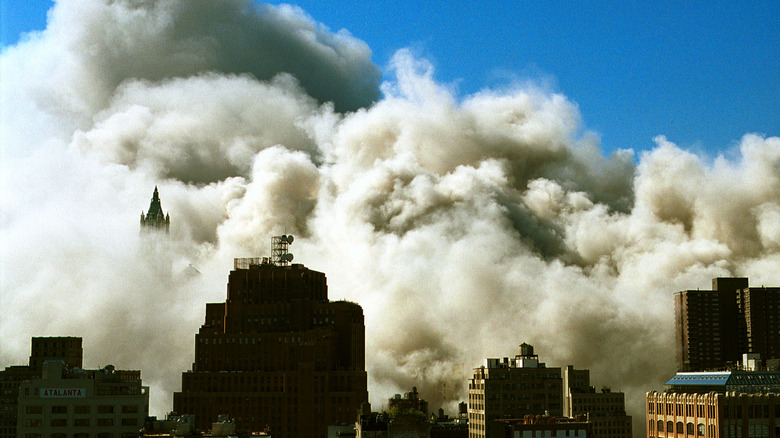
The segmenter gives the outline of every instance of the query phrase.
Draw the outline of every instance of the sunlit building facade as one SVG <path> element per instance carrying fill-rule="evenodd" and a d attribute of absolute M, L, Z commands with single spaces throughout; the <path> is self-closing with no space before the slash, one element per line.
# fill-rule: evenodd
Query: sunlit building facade
<path fill-rule="evenodd" d="M 679 373 L 666 384 L 666 390 L 662 393 L 654 391 L 647 394 L 646 401 L 646 429 L 648 438 L 780 438 L 780 372 L 759 372 L 737 371 L 731 372 L 697 373 Z"/>
<path fill-rule="evenodd" d="M 469 438 L 482 438 L 492 436 L 493 430 L 503 430 L 504 426 L 494 420 L 507 419 L 521 419 L 527 415 L 547 415 L 560 418 L 563 412 L 561 368 L 547 368 L 533 352 L 533 346 L 523 343 L 519 349 L 519 354 L 511 359 L 488 358 L 486 366 L 475 368 L 468 384 L 469 391 L 468 412 Z"/>

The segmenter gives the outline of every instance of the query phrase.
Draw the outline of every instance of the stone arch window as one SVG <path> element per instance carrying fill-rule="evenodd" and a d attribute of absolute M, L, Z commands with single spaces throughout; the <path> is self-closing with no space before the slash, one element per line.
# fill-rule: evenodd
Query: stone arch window
<path fill-rule="evenodd" d="M 664 424 L 662 420 L 658 420 L 657 423 L 657 430 L 660 434 L 660 432 L 664 432 Z"/>
<path fill-rule="evenodd" d="M 670 433 L 673 433 L 674 431 L 674 423 L 671 421 L 667 421 L 666 427 L 666 431 Z"/>
<path fill-rule="evenodd" d="M 688 422 L 686 426 L 686 435 L 695 435 L 695 427 L 693 423 L 692 422 Z"/>
<path fill-rule="evenodd" d="M 684 424 L 681 422 L 677 422 L 676 425 L 676 433 L 681 434 L 685 433 L 684 432 Z"/>
<path fill-rule="evenodd" d="M 705 425 L 702 423 L 698 423 L 697 428 L 697 435 L 700 436 L 704 436 L 705 434 Z"/>

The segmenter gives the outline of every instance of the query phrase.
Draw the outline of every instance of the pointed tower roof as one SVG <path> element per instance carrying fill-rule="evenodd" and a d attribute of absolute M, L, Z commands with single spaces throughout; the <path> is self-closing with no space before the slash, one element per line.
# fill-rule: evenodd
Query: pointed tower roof
<path fill-rule="evenodd" d="M 142 210 L 141 225 L 142 230 L 146 227 L 150 227 L 167 231 L 169 230 L 170 221 L 170 217 L 163 212 L 157 186 L 155 187 L 149 209 L 144 217 L 143 211 Z"/>
<path fill-rule="evenodd" d="M 149 209 L 147 213 L 147 216 L 151 214 L 155 216 L 159 215 L 160 217 L 164 216 L 162 210 L 157 185 L 155 187 Z"/>

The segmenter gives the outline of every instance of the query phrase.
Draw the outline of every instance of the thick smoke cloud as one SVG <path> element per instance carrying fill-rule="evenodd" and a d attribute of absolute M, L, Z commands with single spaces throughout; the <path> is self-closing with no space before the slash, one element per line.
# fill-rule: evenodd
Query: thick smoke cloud
<path fill-rule="evenodd" d="M 780 138 L 746 134 L 730 158 L 697 156 L 658 136 L 655 147 L 639 156 L 624 150 L 604 158 L 596 136 L 582 128 L 578 107 L 563 95 L 529 82 L 460 98 L 434 79 L 432 66 L 405 50 L 396 53 L 380 100 L 377 69 L 365 44 L 342 31 L 333 34 L 294 7 L 255 6 L 248 2 L 173 1 L 57 2 L 45 31 L 2 53 L 2 152 L 0 365 L 25 363 L 31 336 L 71 335 L 84 337 L 86 367 L 138 368 L 152 389 L 152 414 L 164 415 L 180 385 L 180 373 L 191 367 L 194 335 L 202 321 L 206 302 L 223 301 L 232 257 L 268 255 L 271 234 L 294 233 L 296 260 L 327 274 L 331 298 L 360 302 L 366 314 L 369 387 L 374 406 L 415 384 L 436 409 L 440 404 L 450 411 L 466 396 L 466 377 L 488 357 L 512 355 L 520 342 L 530 342 L 548 365 L 591 368 L 593 382 L 628 392 L 628 409 L 641 429 L 643 393 L 658 388 L 673 373 L 672 292 L 707 285 L 713 276 L 749 275 L 752 284 L 780 285 Z M 156 184 L 172 221 L 171 236 L 139 237 L 138 218 Z"/>

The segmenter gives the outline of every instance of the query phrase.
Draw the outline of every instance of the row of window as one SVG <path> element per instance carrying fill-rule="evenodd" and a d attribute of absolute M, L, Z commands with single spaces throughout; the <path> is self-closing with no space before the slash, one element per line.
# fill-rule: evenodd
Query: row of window
<path fill-rule="evenodd" d="M 137 438 L 138 434 L 137 432 L 127 432 L 119 434 L 116 434 L 108 432 L 101 432 L 96 434 L 84 433 L 76 433 L 72 435 L 72 438 Z M 22 438 L 68 438 L 68 435 L 64 433 L 56 433 L 44 436 L 42 433 L 26 433 Z"/>
<path fill-rule="evenodd" d="M 54 415 L 59 414 L 68 414 L 68 405 L 54 405 L 49 407 L 49 413 Z M 34 405 L 25 407 L 25 413 L 30 415 L 43 414 L 44 410 L 44 406 L 38 405 Z M 90 405 L 75 405 L 73 408 L 73 414 L 91 414 L 92 406 Z M 115 411 L 115 406 L 111 405 L 97 405 L 97 414 L 113 414 Z M 134 414 L 139 412 L 139 405 L 121 405 L 121 414 Z"/>
<path fill-rule="evenodd" d="M 70 426 L 77 427 L 86 427 L 97 426 L 106 427 L 115 425 L 114 418 L 98 418 L 94 423 L 88 418 L 80 418 L 74 419 L 70 425 L 66 418 L 54 418 L 49 421 L 48 427 L 66 427 Z M 43 427 L 43 419 L 38 418 L 24 419 L 24 426 L 28 428 Z M 139 425 L 138 418 L 135 417 L 131 418 L 122 418 L 120 422 L 115 423 L 124 426 L 135 426 Z"/>
<path fill-rule="evenodd" d="M 765 404 L 763 405 L 733 405 L 727 406 L 723 411 L 723 418 L 736 418 L 740 419 L 744 416 L 747 418 L 770 418 L 770 406 Z M 656 412 L 660 415 L 670 415 L 694 417 L 694 405 L 690 404 L 670 403 L 656 403 L 650 402 L 648 405 L 648 413 L 652 415 Z M 695 417 L 704 418 L 706 413 L 706 418 L 715 418 L 716 414 L 715 406 L 696 404 Z M 780 404 L 774 404 L 774 413 L 776 418 L 780 417 Z"/>

